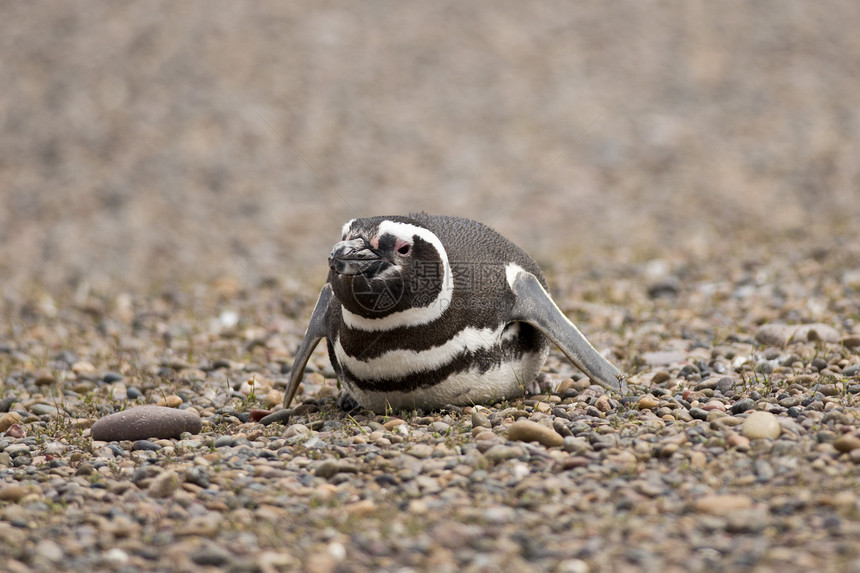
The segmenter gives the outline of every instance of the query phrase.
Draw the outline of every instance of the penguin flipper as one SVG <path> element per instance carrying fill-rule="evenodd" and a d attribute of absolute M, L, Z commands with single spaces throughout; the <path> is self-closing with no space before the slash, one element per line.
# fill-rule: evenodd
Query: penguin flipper
<path fill-rule="evenodd" d="M 322 289 L 315 307 L 312 313 L 309 325 L 297 352 L 291 369 L 289 382 L 283 405 L 285 409 L 289 407 L 297 391 L 303 376 L 306 365 L 313 351 L 321 339 L 327 336 L 326 323 L 326 314 L 333 294 L 331 285 L 326 283 Z"/>
<path fill-rule="evenodd" d="M 569 359 L 591 379 L 607 389 L 622 390 L 624 375 L 593 347 L 579 330 L 561 311 L 540 283 L 536 276 L 524 270 L 520 270 L 510 281 L 510 285 L 516 297 L 511 313 L 511 320 L 525 322 L 535 327 L 551 340 Z"/>

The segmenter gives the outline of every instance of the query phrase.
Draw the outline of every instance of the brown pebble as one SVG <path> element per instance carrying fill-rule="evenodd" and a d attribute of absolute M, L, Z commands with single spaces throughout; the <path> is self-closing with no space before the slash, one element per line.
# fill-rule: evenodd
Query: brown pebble
<path fill-rule="evenodd" d="M 722 495 L 708 495 L 701 498 L 695 502 L 696 511 L 718 515 L 727 515 L 740 510 L 752 507 L 754 501 L 749 496 L 734 494 L 726 494 Z"/>
<path fill-rule="evenodd" d="M 150 438 L 178 438 L 182 432 L 199 433 L 202 428 L 202 422 L 198 414 L 189 411 L 159 406 L 140 406 L 101 418 L 93 424 L 91 430 L 92 440 L 104 441 L 135 440 Z"/>
<path fill-rule="evenodd" d="M 860 437 L 848 434 L 838 437 L 833 443 L 833 446 L 840 452 L 850 452 L 857 449 L 860 449 Z"/>
<path fill-rule="evenodd" d="M 30 492 L 29 488 L 16 484 L 12 484 L 0 488 L 0 501 L 8 501 L 17 502 Z"/>
<path fill-rule="evenodd" d="M 638 409 L 642 410 L 647 409 L 652 409 L 657 407 L 659 403 L 656 397 L 649 394 L 646 394 L 640 398 L 637 404 Z"/>
<path fill-rule="evenodd" d="M 553 429 L 531 421 L 521 419 L 511 425 L 508 431 L 508 436 L 510 440 L 527 442 L 536 441 L 547 447 L 557 447 L 562 445 L 564 438 Z"/>
<path fill-rule="evenodd" d="M 0 417 L 0 432 L 4 432 L 8 430 L 12 425 L 18 423 L 22 421 L 21 415 L 16 412 L 9 412 Z"/>
<path fill-rule="evenodd" d="M 651 384 L 659 384 L 670 380 L 671 376 L 667 371 L 663 370 L 659 370 L 652 376 L 651 380 Z"/>
<path fill-rule="evenodd" d="M 844 337 L 840 340 L 841 344 L 847 348 L 853 348 L 860 347 L 860 335 L 849 335 Z"/>
<path fill-rule="evenodd" d="M 160 406 L 165 406 L 171 408 L 178 408 L 182 403 L 182 398 L 176 395 L 169 395 L 160 400 L 157 405 Z"/>

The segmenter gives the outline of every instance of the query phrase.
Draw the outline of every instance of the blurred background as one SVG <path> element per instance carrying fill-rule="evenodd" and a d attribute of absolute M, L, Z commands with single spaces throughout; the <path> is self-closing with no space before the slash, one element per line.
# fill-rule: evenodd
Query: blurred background
<path fill-rule="evenodd" d="M 425 210 L 474 218 L 492 225 L 545 263 L 601 264 L 604 260 L 644 260 L 676 254 L 704 259 L 755 243 L 790 245 L 822 237 L 856 237 L 860 202 L 860 2 L 494 2 L 110 2 L 62 3 L 4 2 L 0 32 L 0 287 L 5 292 L 78 288 L 147 290 L 229 279 L 250 287 L 267 280 L 324 280 L 328 250 L 351 217 Z"/>

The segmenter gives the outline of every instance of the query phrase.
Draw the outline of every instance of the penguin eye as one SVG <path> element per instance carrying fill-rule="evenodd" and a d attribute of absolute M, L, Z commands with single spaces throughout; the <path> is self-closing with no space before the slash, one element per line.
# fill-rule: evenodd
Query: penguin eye
<path fill-rule="evenodd" d="M 397 248 L 397 252 L 402 255 L 408 255 L 411 249 L 410 248 L 410 244 L 406 243 Z"/>

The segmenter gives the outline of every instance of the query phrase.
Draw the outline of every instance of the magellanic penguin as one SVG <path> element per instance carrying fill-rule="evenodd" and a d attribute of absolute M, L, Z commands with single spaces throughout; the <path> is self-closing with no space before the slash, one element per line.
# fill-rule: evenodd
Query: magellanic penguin
<path fill-rule="evenodd" d="M 462 405 L 489 403 L 521 395 L 535 378 L 547 358 L 550 340 L 593 381 L 614 391 L 622 388 L 622 373 L 596 350 L 551 299 L 541 269 L 524 251 L 486 225 L 465 218 L 419 214 L 407 216 L 384 216 L 354 219 L 344 225 L 341 238 L 329 255 L 329 274 L 292 367 L 284 408 L 291 405 L 309 357 L 320 339 L 326 337 L 330 361 L 344 390 L 361 406 L 380 413 L 393 409 L 435 409 L 447 404 Z"/>

